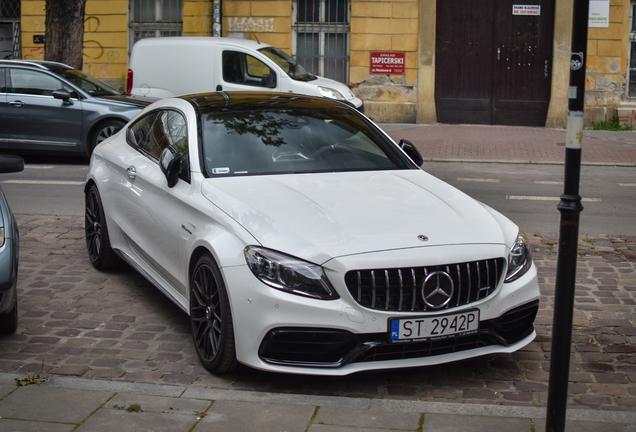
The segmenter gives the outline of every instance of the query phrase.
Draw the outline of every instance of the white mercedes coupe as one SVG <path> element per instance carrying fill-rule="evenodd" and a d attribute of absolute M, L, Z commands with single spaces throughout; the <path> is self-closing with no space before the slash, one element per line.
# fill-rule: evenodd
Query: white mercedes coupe
<path fill-rule="evenodd" d="M 528 242 L 515 224 L 496 211 L 421 170 L 422 156 L 408 140 L 396 144 L 365 116 L 344 103 L 322 98 L 276 93 L 216 92 L 161 100 L 147 107 L 117 134 L 100 144 L 92 155 L 86 186 L 86 245 L 91 262 L 98 269 L 111 268 L 123 260 L 138 271 L 190 316 L 194 347 L 204 367 L 214 373 L 234 372 L 240 364 L 267 371 L 322 375 L 344 375 L 360 371 L 431 365 L 498 353 L 510 353 L 530 343 L 535 338 L 534 321 L 539 307 L 539 286 Z"/>

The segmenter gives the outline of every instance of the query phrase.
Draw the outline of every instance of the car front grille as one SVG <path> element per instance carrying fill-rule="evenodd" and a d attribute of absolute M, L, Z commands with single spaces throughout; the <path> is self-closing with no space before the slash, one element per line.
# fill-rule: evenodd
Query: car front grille
<path fill-rule="evenodd" d="M 366 308 L 385 311 L 402 312 L 418 312 L 430 310 L 446 310 L 472 303 L 490 296 L 497 289 L 505 268 L 505 260 L 500 257 L 486 260 L 435 266 L 392 269 L 355 270 L 347 272 L 345 276 L 345 282 L 350 294 L 358 304 Z M 447 302 L 437 301 L 425 301 L 423 293 L 423 285 L 429 276 L 436 277 L 440 275 L 447 281 L 452 280 L 452 294 Z M 430 281 L 431 286 L 435 286 L 435 281 Z"/>

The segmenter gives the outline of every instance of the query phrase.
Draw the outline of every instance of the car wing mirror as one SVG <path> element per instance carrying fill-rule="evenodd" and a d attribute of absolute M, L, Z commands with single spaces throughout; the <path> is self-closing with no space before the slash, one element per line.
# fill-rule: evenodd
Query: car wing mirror
<path fill-rule="evenodd" d="M 71 94 L 68 90 L 64 89 L 59 89 L 52 92 L 53 97 L 57 99 L 62 99 L 64 105 L 73 105 L 73 103 L 71 100 L 72 95 Z"/>
<path fill-rule="evenodd" d="M 262 77 L 262 86 L 264 87 L 271 88 L 275 88 L 276 86 L 276 75 L 273 73 L 269 74 L 264 74 Z"/>
<path fill-rule="evenodd" d="M 12 173 L 19 172 L 24 170 L 24 161 L 21 156 L 9 155 L 0 155 L 0 173 Z"/>
<path fill-rule="evenodd" d="M 171 188 L 175 186 L 178 180 L 179 173 L 181 168 L 181 159 L 179 155 L 174 148 L 170 146 L 165 148 L 161 154 L 160 159 L 160 164 L 161 170 L 166 178 L 168 187 Z"/>
<path fill-rule="evenodd" d="M 399 144 L 399 146 L 409 157 L 417 166 L 421 167 L 423 163 L 423 158 L 418 150 L 410 141 L 402 139 Z"/>

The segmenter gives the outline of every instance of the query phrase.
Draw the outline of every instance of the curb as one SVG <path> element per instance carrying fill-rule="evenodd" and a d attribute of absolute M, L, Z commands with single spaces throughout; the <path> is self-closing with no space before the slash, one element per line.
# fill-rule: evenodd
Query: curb
<path fill-rule="evenodd" d="M 177 386 L 84 379 L 68 377 L 52 377 L 40 386 L 84 390 L 98 390 L 141 395 L 188 399 L 233 401 L 289 405 L 332 407 L 389 412 L 446 414 L 451 415 L 474 415 L 492 417 L 546 419 L 546 409 L 532 407 L 497 405 L 470 404 L 383 399 L 290 394 L 233 390 L 195 388 L 184 386 Z M 569 409 L 566 415 L 567 421 L 590 421 L 608 423 L 619 423 L 636 424 L 636 412 Z M 18 374 L 0 373 L 0 384 L 11 384 L 23 376 Z"/>

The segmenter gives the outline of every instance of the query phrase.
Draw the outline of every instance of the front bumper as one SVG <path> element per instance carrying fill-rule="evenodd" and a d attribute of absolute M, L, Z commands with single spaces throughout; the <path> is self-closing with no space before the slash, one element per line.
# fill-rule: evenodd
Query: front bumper
<path fill-rule="evenodd" d="M 360 268 L 359 264 L 344 260 L 325 264 L 325 269 L 331 282 L 341 297 L 336 300 L 317 300 L 287 293 L 268 287 L 257 280 L 246 266 L 224 267 L 222 271 L 225 279 L 233 315 L 237 360 L 253 368 L 269 371 L 318 375 L 345 375 L 360 371 L 434 365 L 490 354 L 514 352 L 531 342 L 536 335 L 533 325 L 538 306 L 539 292 L 536 270 L 534 264 L 525 275 L 511 283 L 502 283 L 493 294 L 488 297 L 452 310 L 456 312 L 477 308 L 480 312 L 480 330 L 478 334 L 443 340 L 400 344 L 391 344 L 388 340 L 388 319 L 422 314 L 371 309 L 360 306 L 353 298 L 345 286 L 343 276 L 347 269 Z M 448 262 L 444 254 L 469 261 L 478 250 L 491 249 L 490 256 L 506 256 L 496 246 L 480 245 L 465 251 L 465 257 L 459 257 L 457 248 L 435 248 L 435 255 Z M 387 256 L 378 253 L 377 260 L 388 264 Z M 430 315 L 441 315 L 451 310 L 430 311 Z M 365 262 L 370 263 L 367 255 Z"/>
<path fill-rule="evenodd" d="M 536 300 L 512 310 L 497 318 L 480 322 L 480 329 L 477 334 L 419 342 L 396 344 L 390 343 L 386 333 L 356 335 L 347 331 L 331 329 L 301 328 L 277 328 L 270 331 L 263 340 L 259 350 L 259 357 L 267 363 L 284 366 L 326 368 L 339 368 L 351 363 L 369 363 L 384 361 L 425 358 L 473 350 L 478 348 L 502 346 L 507 347 L 515 344 L 533 334 L 535 317 L 540 303 Z"/>

